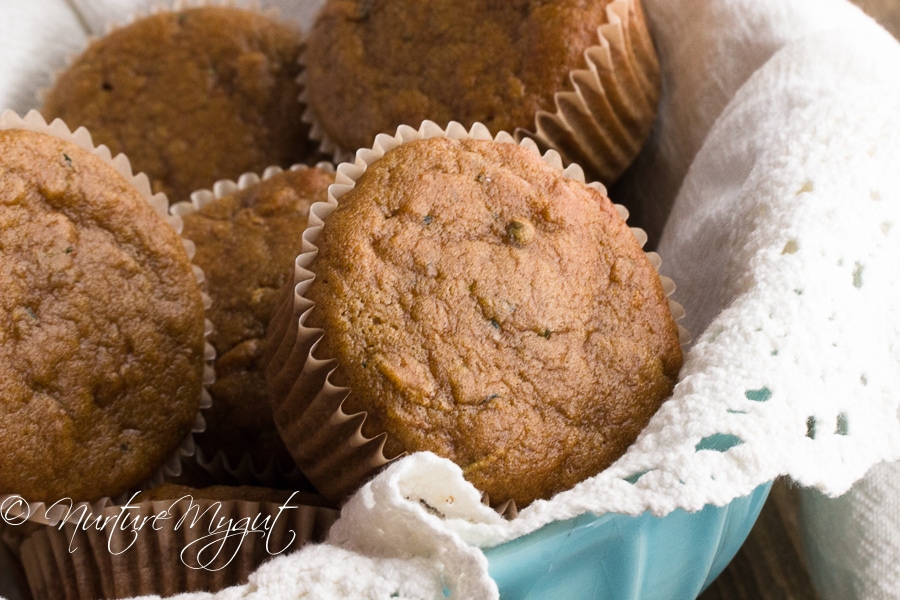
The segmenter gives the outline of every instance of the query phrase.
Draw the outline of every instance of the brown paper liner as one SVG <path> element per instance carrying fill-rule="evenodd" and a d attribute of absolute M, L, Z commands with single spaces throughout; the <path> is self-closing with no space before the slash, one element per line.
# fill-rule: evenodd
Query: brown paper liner
<path fill-rule="evenodd" d="M 294 285 L 286 288 L 285 296 L 269 327 L 267 348 L 270 353 L 266 378 L 276 423 L 287 446 L 300 468 L 321 494 L 330 499 L 340 500 L 352 493 L 364 482 L 397 457 L 386 457 L 383 452 L 387 432 L 368 439 L 361 432 L 367 413 L 347 414 L 342 405 L 350 390 L 332 384 L 328 378 L 339 367 L 336 359 L 317 357 L 314 351 L 324 331 L 304 325 L 314 304 L 304 296 L 315 276 L 310 267 L 317 253 L 315 242 L 329 214 L 337 207 L 340 197 L 351 189 L 370 164 L 395 147 L 412 140 L 434 137 L 471 138 L 518 144 L 540 155 L 537 145 L 528 138 L 518 141 L 503 131 L 494 138 L 483 124 L 475 124 L 469 131 L 458 123 L 452 123 L 445 129 L 427 120 L 418 130 L 402 125 L 394 136 L 377 135 L 373 148 L 357 151 L 355 163 L 342 163 L 337 167 L 336 182 L 329 189 L 329 201 L 311 206 L 308 229 L 303 233 L 303 251 L 295 261 Z M 565 177 L 585 181 L 583 171 L 576 163 L 564 168 L 559 154 L 551 150 L 541 157 Z M 683 307 L 670 299 L 670 309 L 676 321 L 684 316 Z M 674 283 L 670 278 L 660 277 L 667 296 L 674 292 Z M 641 245 L 646 242 L 646 235 L 641 229 L 631 228 Z M 650 263 L 657 269 L 662 261 L 656 253 L 649 255 Z M 683 345 L 690 339 L 686 331 L 679 325 L 680 339 Z M 627 209 L 617 205 L 617 209 L 623 218 L 627 217 Z M 593 187 L 606 192 L 601 184 L 589 183 Z"/>
<path fill-rule="evenodd" d="M 89 132 L 82 127 L 73 131 L 61 120 L 57 119 L 48 124 L 38 111 L 32 110 L 23 117 L 10 110 L 0 112 L 0 130 L 23 129 L 43 133 L 72 143 L 100 158 L 110 165 L 144 197 L 155 211 L 180 235 L 182 231 L 182 222 L 180 216 L 168 214 L 168 200 L 165 194 L 152 192 L 149 181 L 145 174 L 133 172 L 128 158 L 122 153 L 113 157 L 107 146 L 94 144 Z M 27 532 L 26 524 L 56 524 L 64 512 L 62 507 L 42 502 L 30 502 L 13 493 L 0 495 L 0 523 L 3 527 L 3 539 L 14 551 L 23 533 Z M 198 413 L 191 431 L 148 481 L 135 483 L 134 488 L 161 483 L 165 478 L 180 474 L 183 461 L 196 452 L 193 435 L 206 429 L 202 413 L 211 406 L 211 398 L 205 388 L 216 379 L 212 363 L 214 351 L 211 345 L 205 341 L 204 354 L 203 383 Z M 114 502 L 109 496 L 90 501 L 79 502 L 78 505 L 95 511 L 100 510 Z M 189 258 L 193 257 L 194 251 L 193 242 L 181 237 Z M 194 274 L 200 287 L 205 276 L 200 268 L 193 264 Z M 208 308 L 210 303 L 209 297 L 201 291 L 204 306 Z M 205 336 L 211 331 L 211 324 L 207 318 L 205 322 Z M 127 492 L 116 497 L 122 499 Z"/>
<path fill-rule="evenodd" d="M 541 111 L 536 115 L 534 132 L 516 131 L 517 138 L 532 137 L 543 147 L 556 149 L 567 163 L 574 162 L 582 166 L 590 178 L 612 184 L 632 162 L 649 135 L 655 116 L 660 95 L 660 67 L 639 0 L 616 0 L 607 6 L 608 23 L 598 29 L 599 44 L 584 53 L 588 69 L 574 70 L 569 77 L 575 91 L 558 93 L 555 98 L 556 113 Z"/>
<path fill-rule="evenodd" d="M 321 541 L 339 514 L 336 510 L 322 506 L 319 498 L 306 494 L 297 494 L 288 502 L 293 508 L 282 508 L 278 502 L 222 501 L 188 497 L 180 501 L 162 500 L 132 504 L 131 510 L 112 505 L 93 517 L 110 520 L 99 526 L 70 523 L 56 527 L 45 526 L 31 534 L 21 545 L 22 566 L 35 600 L 117 598 L 147 595 L 165 596 L 194 591 L 215 591 L 245 582 L 250 574 L 272 556 L 297 550 L 306 544 Z M 230 521 L 235 524 L 256 522 L 255 529 L 269 529 L 265 534 L 234 535 L 226 542 L 222 542 L 222 526 Z M 138 531 L 129 530 L 122 523 L 163 514 L 172 517 L 149 521 Z"/>
<path fill-rule="evenodd" d="M 584 53 L 585 65 L 568 73 L 573 91 L 558 91 L 554 97 L 556 112 L 540 111 L 535 115 L 534 132 L 523 128 L 513 132 L 517 139 L 533 138 L 542 149 L 556 149 L 566 163 L 577 163 L 584 169 L 590 181 L 600 181 L 610 186 L 634 160 L 647 138 L 655 120 L 661 89 L 661 77 L 659 63 L 640 0 L 613 0 L 606 8 L 608 22 L 597 29 L 597 45 L 589 47 Z M 331 156 L 335 163 L 352 160 L 353 149 L 340 147 L 318 122 L 315 113 L 308 103 L 306 68 L 297 79 L 302 89 L 299 100 L 304 110 L 303 119 L 310 127 L 310 138 L 319 143 L 319 152 Z"/>
<path fill-rule="evenodd" d="M 307 479 L 295 464 L 286 465 L 272 457 L 266 461 L 261 461 L 255 456 L 230 454 L 223 449 L 211 455 L 198 446 L 194 459 L 197 465 L 212 476 L 217 482 L 233 482 L 244 485 L 259 485 L 277 488 L 292 487 L 296 489 L 306 490 L 311 487 Z M 260 174 L 250 172 L 242 174 L 237 180 L 219 180 L 209 189 L 198 190 L 191 194 L 190 200 L 174 203 L 169 209 L 169 213 L 182 217 L 197 212 L 208 203 L 254 186 L 286 170 L 276 165 L 268 167 Z M 334 164 L 327 162 L 320 162 L 313 167 L 334 173 Z M 286 169 L 292 171 L 311 168 L 308 164 L 296 164 Z"/>

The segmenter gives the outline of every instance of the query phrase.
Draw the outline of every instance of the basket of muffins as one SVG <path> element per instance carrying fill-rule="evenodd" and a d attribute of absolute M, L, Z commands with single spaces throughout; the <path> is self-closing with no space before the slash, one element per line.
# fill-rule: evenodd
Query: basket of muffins
<path fill-rule="evenodd" d="M 390 463 L 415 452 L 429 451 L 456 463 L 488 504 L 507 517 L 597 474 L 621 456 L 674 389 L 688 335 L 676 322 L 684 314 L 642 230 L 627 225 L 628 208 L 613 203 L 605 191 L 634 159 L 651 131 L 660 91 L 658 60 L 639 1 L 323 0 L 304 28 L 271 12 L 209 2 L 158 7 L 98 36 L 53 77 L 37 111 L 23 118 L 7 113 L 0 136 L 6 322 L 0 360 L 5 450 L 0 468 L 4 509 L 16 505 L 2 536 L 21 562 L 34 598 L 115 598 L 218 590 L 244 582 L 266 559 L 324 540 L 342 502 Z M 497 575 L 513 598 L 516 577 Z"/>

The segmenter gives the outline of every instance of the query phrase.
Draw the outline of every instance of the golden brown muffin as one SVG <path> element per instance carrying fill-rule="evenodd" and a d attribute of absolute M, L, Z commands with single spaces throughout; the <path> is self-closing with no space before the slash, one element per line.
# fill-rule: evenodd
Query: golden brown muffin
<path fill-rule="evenodd" d="M 426 118 L 445 126 L 451 119 L 468 127 L 479 121 L 493 132 L 535 131 L 538 112 L 556 113 L 555 95 L 575 90 L 570 75 L 577 70 L 589 70 L 584 51 L 599 45 L 598 28 L 610 21 L 607 8 L 611 1 L 561 0 L 549 3 L 542 0 L 391 0 L 327 0 L 311 30 L 302 59 L 307 68 L 306 94 L 311 120 L 320 127 L 322 137 L 346 153 L 371 145 L 376 133 L 392 134 L 400 124 L 416 127 Z M 562 155 L 591 168 L 579 150 L 567 148 L 572 142 L 589 140 L 594 152 L 601 152 L 597 177 L 610 184 L 634 158 L 654 120 L 659 91 L 658 64 L 638 1 L 628 3 L 624 40 L 588 79 L 601 78 L 586 86 L 586 107 L 568 111 L 580 114 L 575 133 L 560 134 L 558 125 L 545 123 L 553 142 L 560 136 L 567 149 Z"/>
<path fill-rule="evenodd" d="M 200 489 L 180 486 L 164 485 L 132 497 L 126 505 L 108 507 L 93 516 L 92 527 L 71 523 L 57 527 L 41 527 L 22 543 L 21 552 L 25 574 L 35 600 L 49 599 L 86 600 L 152 595 L 165 597 L 188 592 L 213 592 L 246 582 L 249 575 L 273 556 L 295 551 L 308 543 L 322 541 L 339 514 L 318 496 L 263 488 L 218 486 Z"/>
<path fill-rule="evenodd" d="M 624 452 L 672 389 L 682 361 L 679 335 L 658 275 L 609 199 L 596 189 L 562 175 L 533 152 L 511 143 L 435 138 L 404 143 L 370 164 L 351 190 L 341 196 L 314 244 L 319 249 L 309 268 L 316 276 L 303 296 L 314 303 L 305 325 L 325 331 L 313 354 L 316 359 L 338 359 L 330 382 L 350 389 L 342 409 L 346 414 L 367 411 L 362 431 L 367 438 L 386 432 L 386 456 L 425 449 L 457 462 L 468 479 L 497 503 L 513 498 L 520 506 L 553 495 L 602 470 Z M 275 417 L 296 418 L 298 412 L 286 409 Z M 296 424 L 278 422 L 285 432 Z"/>
<path fill-rule="evenodd" d="M 292 274 L 292 263 L 301 250 L 301 234 L 305 228 L 311 202 L 327 200 L 327 187 L 334 182 L 334 173 L 322 168 L 311 167 L 282 172 L 256 184 L 209 202 L 195 212 L 184 215 L 184 235 L 196 244 L 194 262 L 203 269 L 212 303 L 208 315 L 214 328 L 208 339 L 216 350 L 216 380 L 209 388 L 213 401 L 211 409 L 205 413 L 207 429 L 195 437 L 209 457 L 221 451 L 234 462 L 249 454 L 259 466 L 280 458 L 287 466 L 294 466 L 272 421 L 271 410 L 266 394 L 263 363 L 266 328 L 276 307 L 280 292 Z"/>
<path fill-rule="evenodd" d="M 144 18 L 94 41 L 58 78 L 45 97 L 42 111 L 49 118 L 60 117 L 72 127 L 87 126 L 97 143 L 106 144 L 114 153 L 125 152 L 136 170 L 148 173 L 155 191 L 164 191 L 172 202 L 186 200 L 193 190 L 212 186 L 215 181 L 276 165 L 284 167 L 304 161 L 313 155 L 297 100 L 299 88 L 295 80 L 301 68 L 296 64 L 302 40 L 298 30 L 253 11 L 221 6 L 210 6 L 158 13 Z"/>
<path fill-rule="evenodd" d="M 154 474 L 190 431 L 199 410 L 204 362 L 204 310 L 200 291 L 181 238 L 136 189 L 103 160 L 73 144 L 44 134 L 23 130 L 7 130 L 0 132 L 0 245 L 3 249 L 0 340 L 0 493 L 17 493 L 29 500 L 52 502 L 67 497 L 83 500 L 119 494 Z"/>

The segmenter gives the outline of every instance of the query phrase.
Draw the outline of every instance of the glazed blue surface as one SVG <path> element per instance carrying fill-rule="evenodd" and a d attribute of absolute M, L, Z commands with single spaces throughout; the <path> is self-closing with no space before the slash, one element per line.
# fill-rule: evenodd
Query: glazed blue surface
<path fill-rule="evenodd" d="M 574 519 L 552 523 L 528 535 L 485 551 L 491 575 L 499 585 L 501 600 L 586 599 L 621 600 L 690 600 L 696 598 L 728 564 L 745 540 L 758 516 L 771 487 L 771 482 L 758 487 L 748 496 L 736 499 L 724 507 L 707 506 L 694 514 L 679 509 L 662 518 L 646 513 L 635 517 L 618 514 L 584 515 Z"/>

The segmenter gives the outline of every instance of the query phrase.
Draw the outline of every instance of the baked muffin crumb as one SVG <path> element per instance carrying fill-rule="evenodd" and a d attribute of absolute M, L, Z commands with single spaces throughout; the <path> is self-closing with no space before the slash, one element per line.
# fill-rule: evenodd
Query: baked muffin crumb
<path fill-rule="evenodd" d="M 96 141 L 128 156 L 135 169 L 148 174 L 155 192 L 164 192 L 171 202 L 187 200 L 191 192 L 246 172 L 258 172 L 274 164 L 286 168 L 292 164 L 315 160 L 316 153 L 301 118 L 302 108 L 298 103 L 300 67 L 297 62 L 302 42 L 300 31 L 253 10 L 227 6 L 204 6 L 159 12 L 137 20 L 93 41 L 58 77 L 44 99 L 42 111 L 48 118 L 61 118 L 72 127 L 86 126 Z"/>
<path fill-rule="evenodd" d="M 327 188 L 335 179 L 330 169 L 311 167 L 284 171 L 249 187 L 221 197 L 184 216 L 184 235 L 196 244 L 194 262 L 203 269 L 212 303 L 208 313 L 214 328 L 208 339 L 216 351 L 216 380 L 209 388 L 214 404 L 206 414 L 207 429 L 195 437 L 199 445 L 210 458 L 220 451 L 234 463 L 247 455 L 260 467 L 275 461 L 287 471 L 294 465 L 275 427 L 266 393 L 264 376 L 265 334 L 283 288 L 290 276 L 292 262 L 301 250 L 301 235 L 306 226 L 310 204 L 327 199 Z"/>
<path fill-rule="evenodd" d="M 387 432 L 385 453 L 389 458 L 405 451 L 428 450 L 457 462 L 468 479 L 498 503 L 514 498 L 520 506 L 547 497 L 601 471 L 625 450 L 671 391 L 682 360 L 677 329 L 658 275 L 608 198 L 584 183 L 566 178 L 531 151 L 516 145 L 489 141 L 431 138 L 402 144 L 370 164 L 351 190 L 342 195 L 315 242 L 318 252 L 309 269 L 317 275 L 304 295 L 315 304 L 305 325 L 325 331 L 314 357 L 339 361 L 330 382 L 350 389 L 342 409 L 347 413 L 366 411 L 363 433 L 368 438 Z"/>
<path fill-rule="evenodd" d="M 0 470 L 0 491 L 51 503 L 67 497 L 80 501 L 115 495 L 143 481 L 157 471 L 190 432 L 199 410 L 204 364 L 204 311 L 200 290 L 180 236 L 108 163 L 75 145 L 41 133 L 24 130 L 0 130 L 0 243 L 4 257 L 0 269 L 4 292 L 0 297 Z"/>

